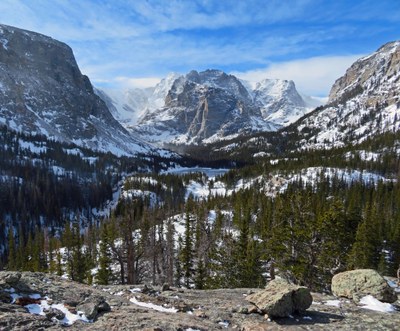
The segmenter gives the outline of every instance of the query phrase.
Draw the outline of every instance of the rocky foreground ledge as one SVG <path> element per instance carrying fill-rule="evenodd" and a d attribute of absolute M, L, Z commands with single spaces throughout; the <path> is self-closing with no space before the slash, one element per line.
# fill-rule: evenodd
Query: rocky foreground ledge
<path fill-rule="evenodd" d="M 150 288 L 146 286 L 138 286 L 122 285 L 93 287 L 73 282 L 57 276 L 42 273 L 18 272 L 0 272 L 0 330 L 58 330 L 62 329 L 79 330 L 192 330 L 322 330 L 397 330 L 400 324 L 400 301 L 395 302 L 383 312 L 367 309 L 360 303 L 356 304 L 353 300 L 316 293 L 312 293 L 312 304 L 306 311 L 296 311 L 287 317 L 275 318 L 267 315 L 250 302 L 251 295 L 261 290 L 255 289 L 187 290 L 164 287 L 160 288 Z"/>

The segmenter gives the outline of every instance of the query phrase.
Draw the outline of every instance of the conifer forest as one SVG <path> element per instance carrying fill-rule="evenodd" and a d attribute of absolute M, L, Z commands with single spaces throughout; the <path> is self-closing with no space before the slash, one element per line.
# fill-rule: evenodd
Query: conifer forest
<path fill-rule="evenodd" d="M 357 268 L 373 268 L 386 275 L 394 275 L 400 262 L 400 185 L 398 181 L 399 157 L 394 151 L 399 133 L 386 133 L 367 140 L 358 145 L 324 150 L 285 154 L 244 162 L 246 151 L 237 156 L 237 167 L 211 178 L 201 172 L 178 174 L 163 172 L 169 160 L 141 158 L 118 158 L 105 154 L 67 154 L 70 146 L 18 134 L 3 127 L 0 163 L 3 173 L 14 180 L 0 180 L 0 232 L 2 236 L 1 268 L 9 270 L 43 271 L 66 276 L 73 280 L 89 284 L 171 284 L 175 286 L 202 289 L 246 287 L 262 287 L 276 274 L 316 290 L 328 290 L 332 276 L 341 271 Z M 31 140 L 35 146 L 46 146 L 45 151 L 26 157 L 18 142 Z M 308 182 L 303 176 L 295 176 L 283 186 L 278 183 L 305 168 L 318 169 L 313 180 Z M 200 196 L 187 188 L 195 183 L 213 193 Z M 177 160 L 187 166 L 197 162 L 207 165 L 202 153 L 196 161 L 194 153 L 191 160 Z M 377 150 L 384 150 L 377 158 L 360 157 L 361 153 L 372 153 Z M 66 172 L 58 174 L 53 171 L 61 158 Z M 345 170 L 330 176 L 323 175 L 332 168 Z M 246 178 L 251 185 L 237 185 Z M 119 200 L 113 199 L 120 184 Z M 97 158 L 95 165 L 90 163 L 89 157 Z M 265 191 L 274 182 L 277 188 Z M 228 164 L 214 158 L 213 163 Z M 373 174 L 374 178 L 364 177 L 364 173 Z M 121 183 L 122 173 L 126 179 Z M 218 191 L 222 184 L 224 191 Z"/>

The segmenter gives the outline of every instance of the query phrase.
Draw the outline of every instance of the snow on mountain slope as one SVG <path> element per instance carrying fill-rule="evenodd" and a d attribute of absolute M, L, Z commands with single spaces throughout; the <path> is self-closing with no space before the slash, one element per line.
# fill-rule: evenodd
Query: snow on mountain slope
<path fill-rule="evenodd" d="M 34 134 L 43 134 L 55 140 L 66 142 L 72 142 L 78 145 L 119 155 L 123 154 L 130 155 L 138 153 L 148 153 L 154 151 L 150 146 L 132 137 L 112 116 L 104 103 L 94 92 L 88 77 L 81 74 L 76 62 L 71 48 L 65 44 L 40 34 L 0 24 L 0 123 L 18 131 L 27 132 Z"/>
<path fill-rule="evenodd" d="M 103 90 L 99 94 L 113 110 L 114 117 L 135 135 L 139 135 L 148 141 L 161 145 L 171 145 L 209 143 L 236 137 L 242 134 L 270 131 L 275 131 L 283 126 L 291 123 L 312 109 L 302 98 L 297 91 L 292 81 L 272 80 L 266 80 L 258 84 L 253 91 L 249 83 L 238 79 L 219 70 L 209 70 L 198 72 L 194 70 L 185 75 L 170 74 L 155 87 L 153 93 L 144 97 L 147 92 L 138 93 L 138 101 L 136 105 L 132 106 L 120 97 L 118 102 L 117 97 Z"/>
<path fill-rule="evenodd" d="M 297 125 L 297 129 L 302 138 L 298 145 L 302 148 L 328 148 L 336 146 L 341 146 L 347 143 L 354 143 L 361 142 L 369 137 L 384 132 L 400 130 L 400 41 L 386 44 L 372 54 L 357 61 L 347 70 L 344 76 L 338 79 L 332 87 L 327 105 L 313 112 Z"/>
<path fill-rule="evenodd" d="M 255 97 L 255 102 L 260 106 L 262 115 L 265 120 L 284 126 L 294 122 L 311 110 L 296 89 L 293 81 L 273 79 L 266 79 L 261 82 L 257 83 L 254 93 Z"/>
<path fill-rule="evenodd" d="M 236 77 L 224 73 L 216 70 L 209 70 L 202 72 L 192 71 L 185 76 L 180 77 L 174 81 L 165 98 L 164 106 L 154 110 L 150 110 L 141 118 L 135 131 L 150 141 L 160 144 L 191 144 L 206 143 L 228 138 L 247 133 L 276 130 L 279 126 L 263 120 L 260 111 L 254 104 L 251 96 Z"/>
<path fill-rule="evenodd" d="M 141 89 L 139 88 L 125 90 L 109 89 L 99 89 L 95 88 L 95 93 L 103 100 L 114 117 L 117 120 L 125 127 L 130 127 L 136 125 L 138 118 L 143 110 L 147 106 L 149 97 L 153 94 L 154 88 Z"/>

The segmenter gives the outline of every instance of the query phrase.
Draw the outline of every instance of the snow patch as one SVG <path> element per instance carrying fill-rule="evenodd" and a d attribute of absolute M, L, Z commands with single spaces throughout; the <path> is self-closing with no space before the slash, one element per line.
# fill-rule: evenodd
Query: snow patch
<path fill-rule="evenodd" d="M 378 300 L 372 296 L 370 295 L 364 296 L 366 297 L 361 298 L 360 302 L 363 306 L 361 307 L 363 308 L 376 311 L 385 312 L 392 312 L 396 311 L 396 310 L 393 305 L 392 305 L 388 303 L 384 303 Z"/>
<path fill-rule="evenodd" d="M 325 305 L 329 306 L 340 307 L 341 303 L 340 300 L 327 300 L 325 303 Z"/>
<path fill-rule="evenodd" d="M 156 305 L 152 303 L 141 302 L 136 299 L 136 297 L 134 297 L 130 299 L 130 303 L 131 302 L 139 306 L 155 310 L 160 312 L 173 313 L 177 313 L 178 311 L 178 309 L 174 308 L 168 308 L 158 305 Z"/>

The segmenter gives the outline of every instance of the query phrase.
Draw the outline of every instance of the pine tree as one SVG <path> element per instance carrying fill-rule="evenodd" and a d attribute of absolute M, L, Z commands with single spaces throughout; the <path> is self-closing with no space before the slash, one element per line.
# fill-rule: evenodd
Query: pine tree
<path fill-rule="evenodd" d="M 99 269 L 97 275 L 97 283 L 101 285 L 108 285 L 112 273 L 110 267 L 111 261 L 109 249 L 109 241 L 110 239 L 108 233 L 108 228 L 106 223 L 104 223 L 101 230 L 100 236 L 100 240 L 99 265 Z"/>
<path fill-rule="evenodd" d="M 195 288 L 198 289 L 204 289 L 205 287 L 206 276 L 206 272 L 205 265 L 202 258 L 200 258 L 197 266 L 195 278 Z"/>
<path fill-rule="evenodd" d="M 328 210 L 318 217 L 318 242 L 315 247 L 318 253 L 316 265 L 317 267 L 316 274 L 313 275 L 314 283 L 319 282 L 321 286 L 330 282 L 331 277 L 337 272 L 346 270 L 346 260 L 354 237 L 352 221 L 347 218 L 344 212 L 344 206 L 339 200 L 335 200 L 331 204 Z"/>
<path fill-rule="evenodd" d="M 193 270 L 193 246 L 192 229 L 190 216 L 188 211 L 185 216 L 185 231 L 184 235 L 183 244 L 180 254 L 184 279 L 184 283 L 187 288 L 189 288 L 192 280 Z"/>
<path fill-rule="evenodd" d="M 83 250 L 83 243 L 80 232 L 79 223 L 74 223 L 71 231 L 67 231 L 63 234 L 70 236 L 71 241 L 68 245 L 67 250 L 68 254 L 67 265 L 67 271 L 70 278 L 75 281 L 83 283 L 88 278 L 89 266 L 89 262 L 90 258 L 88 252 L 85 250 Z M 67 240 L 64 238 L 64 242 Z M 69 228 L 69 226 L 66 227 Z"/>
<path fill-rule="evenodd" d="M 8 237 L 8 258 L 7 269 L 10 270 L 16 270 L 16 247 L 14 237 L 13 228 L 11 227 L 9 228 Z"/>
<path fill-rule="evenodd" d="M 355 237 L 355 241 L 349 254 L 349 266 L 353 268 L 371 268 L 375 269 L 378 267 L 381 250 L 380 246 L 382 241 L 379 228 L 379 218 L 375 204 L 368 204 L 365 209 L 363 221 L 358 226 Z"/>
<path fill-rule="evenodd" d="M 175 286 L 180 287 L 182 286 L 182 281 L 183 275 L 181 259 L 181 254 L 183 247 L 183 241 L 181 236 L 179 236 L 178 239 L 178 256 L 175 263 Z"/>

